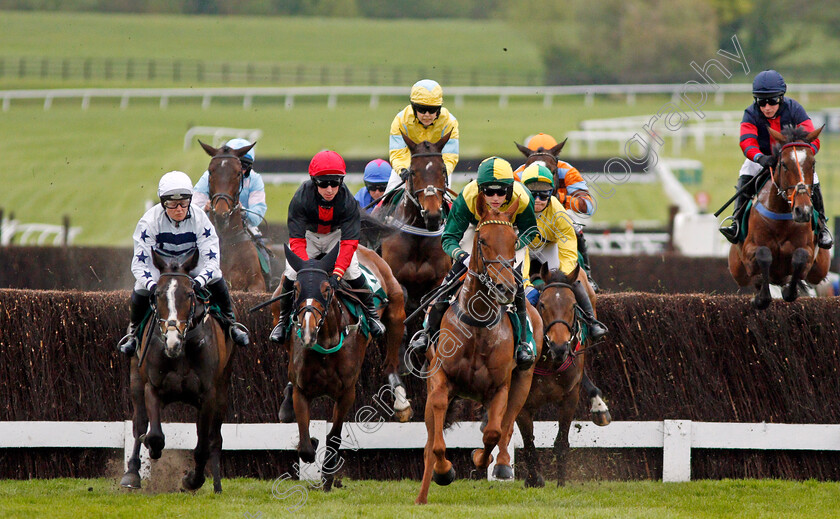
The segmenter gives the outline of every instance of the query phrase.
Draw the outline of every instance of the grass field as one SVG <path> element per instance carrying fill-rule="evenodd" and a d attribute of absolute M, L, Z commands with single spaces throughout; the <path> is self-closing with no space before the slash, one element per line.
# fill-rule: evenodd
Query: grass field
<path fill-rule="evenodd" d="M 688 483 L 632 482 L 598 482 L 572 483 L 563 488 L 524 489 L 522 483 L 507 484 L 458 480 L 449 487 L 432 486 L 428 506 L 418 507 L 412 504 L 420 485 L 415 481 L 385 482 L 344 480 L 344 487 L 328 494 L 315 490 L 297 493 L 294 489 L 298 482 L 284 482 L 277 485 L 275 495 L 287 497 L 283 500 L 272 497 L 272 482 L 247 479 L 223 480 L 224 494 L 216 495 L 207 486 L 195 494 L 173 493 L 155 494 L 123 491 L 110 479 L 56 479 L 58 480 L 0 481 L 0 516 L 7 518 L 77 518 L 200 517 L 204 518 L 335 517 L 539 517 L 620 518 L 810 518 L 835 517 L 840 501 L 838 483 L 749 480 L 696 481 Z"/>

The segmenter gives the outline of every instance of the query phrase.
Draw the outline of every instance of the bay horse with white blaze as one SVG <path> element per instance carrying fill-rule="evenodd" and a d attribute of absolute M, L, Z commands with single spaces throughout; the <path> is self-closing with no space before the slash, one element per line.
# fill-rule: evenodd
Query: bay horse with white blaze
<path fill-rule="evenodd" d="M 212 157 L 208 167 L 209 177 L 209 215 L 219 236 L 221 268 L 224 276 L 233 290 L 253 291 L 266 291 L 266 282 L 264 278 L 257 249 L 245 227 L 242 214 L 243 209 L 239 199 L 244 180 L 240 158 L 250 151 L 256 143 L 235 150 L 227 146 L 215 148 L 198 140 L 200 144 L 207 154 Z"/>
<path fill-rule="evenodd" d="M 773 149 L 778 162 L 771 172 L 770 178 L 758 192 L 749 213 L 747 235 L 743 242 L 731 245 L 729 256 L 729 270 L 734 279 L 741 288 L 753 284 L 757 291 L 753 303 L 757 309 L 766 309 L 772 300 L 768 284 L 785 285 L 782 291 L 783 300 L 790 302 L 798 298 L 798 282 L 803 279 L 812 284 L 818 284 L 826 277 L 830 260 L 828 251 L 817 247 L 814 229 L 817 224 L 811 197 L 815 160 L 810 143 L 819 137 L 822 128 L 809 132 L 798 127 L 787 127 L 780 133 L 770 128 L 770 135 L 778 144 Z"/>
<path fill-rule="evenodd" d="M 476 203 L 478 222 L 475 228 L 475 238 L 466 279 L 456 302 L 449 307 L 443 317 L 437 340 L 431 341 L 426 353 L 429 364 L 425 421 L 428 435 L 424 453 L 424 473 L 421 488 L 415 503 L 426 504 L 431 479 L 440 485 L 447 485 L 455 479 L 455 469 L 446 456 L 446 447 L 443 434 L 447 411 L 456 396 L 477 401 L 488 409 L 488 422 L 483 432 L 483 448 L 473 451 L 472 459 L 478 475 L 485 471 L 492 460 L 492 452 L 498 443 L 500 450 L 495 471 L 512 472 L 509 452 L 500 445 L 506 445 L 513 430 L 513 423 L 528 395 L 534 368 L 522 371 L 515 370 L 515 348 L 517 341 L 511 321 L 505 315 L 505 308 L 513 302 L 517 287 L 517 274 L 514 268 L 514 251 L 517 239 L 512 220 L 520 202 L 514 201 L 508 210 L 503 212 L 490 208 L 480 192 Z M 542 322 L 536 309 L 528 305 L 538 358 L 542 347 Z"/>
<path fill-rule="evenodd" d="M 209 458 L 216 493 L 221 492 L 220 460 L 222 447 L 221 425 L 227 411 L 228 391 L 235 346 L 218 321 L 210 314 L 207 301 L 198 298 L 193 289 L 193 280 L 188 273 L 197 265 L 199 251 L 195 249 L 186 255 L 171 257 L 152 249 L 153 263 L 161 272 L 152 306 L 154 313 L 146 325 L 138 355 L 131 358 L 130 375 L 130 392 L 133 408 L 134 448 L 121 484 L 125 487 L 141 488 L 139 446 L 146 445 L 151 459 L 159 459 L 166 441 L 161 426 L 161 411 L 166 404 L 177 401 L 187 403 L 198 409 L 197 430 L 198 442 L 194 451 L 195 467 L 181 480 L 185 490 L 198 490 L 205 481 L 205 467 Z"/>

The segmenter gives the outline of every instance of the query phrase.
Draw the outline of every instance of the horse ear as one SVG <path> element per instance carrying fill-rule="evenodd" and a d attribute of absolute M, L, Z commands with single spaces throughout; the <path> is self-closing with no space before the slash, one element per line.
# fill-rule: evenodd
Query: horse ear
<path fill-rule="evenodd" d="M 193 270 L 197 266 L 200 253 L 198 248 L 193 248 L 190 252 L 186 259 L 182 262 L 181 267 L 184 271 L 189 272 Z"/>
<path fill-rule="evenodd" d="M 557 157 L 560 152 L 563 148 L 566 143 L 568 138 L 565 139 L 560 143 L 554 146 L 549 150 L 548 150 L 553 156 Z"/>
<path fill-rule="evenodd" d="M 219 152 L 219 149 L 213 147 L 209 145 L 204 143 L 199 139 L 198 141 L 199 143 L 208 155 L 212 157 L 216 156 Z"/>
<path fill-rule="evenodd" d="M 484 219 L 487 213 L 487 204 L 483 192 L 479 189 L 479 193 L 476 199 L 476 214 L 479 222 Z"/>
<path fill-rule="evenodd" d="M 768 130 L 770 135 L 777 143 L 784 144 L 788 142 L 786 137 L 781 133 L 777 131 L 772 128 L 768 127 Z"/>
<path fill-rule="evenodd" d="M 412 140 L 400 129 L 400 133 L 404 141 L 411 151 L 413 151 L 417 147 L 417 143 L 416 143 Z"/>
<path fill-rule="evenodd" d="M 824 128 L 825 124 L 819 128 L 811 132 L 806 136 L 804 140 L 809 143 L 817 139 L 821 132 Z"/>
<path fill-rule="evenodd" d="M 232 151 L 237 157 L 241 158 L 251 150 L 256 144 L 256 142 L 254 142 L 254 143 L 248 146 L 241 148 L 237 149 L 233 149 Z"/>
<path fill-rule="evenodd" d="M 578 278 L 580 273 L 580 264 L 578 263 L 573 271 L 566 275 L 567 282 L 571 284 L 575 282 Z"/>
<path fill-rule="evenodd" d="M 449 132 L 444 135 L 441 139 L 434 143 L 434 146 L 437 151 L 440 152 L 442 151 L 445 145 L 449 140 L 451 136 L 452 132 L 452 130 L 449 131 Z"/>
<path fill-rule="evenodd" d="M 157 248 L 152 247 L 151 252 L 152 259 L 153 261 L 153 265 L 161 272 L 165 271 L 168 265 L 164 257 L 160 254 L 158 252 Z"/>
<path fill-rule="evenodd" d="M 532 150 L 531 150 L 525 146 L 518 143 L 514 141 L 514 142 L 518 149 L 526 158 L 530 156 L 532 154 Z"/>
<path fill-rule="evenodd" d="M 520 201 L 518 197 L 511 203 L 511 204 L 509 208 L 505 211 L 505 214 L 509 216 L 512 220 L 518 209 L 520 204 Z"/>
<path fill-rule="evenodd" d="M 331 273 L 334 267 L 338 257 L 340 250 L 340 244 L 336 244 L 329 252 L 325 257 L 320 260 L 322 265 L 323 269 Z"/>
<path fill-rule="evenodd" d="M 296 271 L 301 270 L 304 266 L 304 261 L 292 251 L 288 244 L 284 244 L 284 250 L 286 259 L 289 265 Z"/>
<path fill-rule="evenodd" d="M 549 283 L 550 273 L 547 263 L 542 263 L 542 265 L 540 269 L 540 277 L 545 283 Z"/>

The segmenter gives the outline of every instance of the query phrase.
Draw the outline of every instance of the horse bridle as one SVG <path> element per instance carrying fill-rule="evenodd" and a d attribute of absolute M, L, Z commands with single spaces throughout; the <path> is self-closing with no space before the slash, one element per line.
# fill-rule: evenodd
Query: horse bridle
<path fill-rule="evenodd" d="M 317 335 L 324 323 L 330 307 L 335 291 L 330 287 L 323 310 L 311 304 L 305 305 L 301 308 L 296 309 L 291 322 L 299 327 L 301 324 L 298 318 L 299 315 L 307 310 L 319 315 L 314 334 Z M 329 278 L 330 274 L 324 270 L 316 268 L 304 268 L 297 271 L 297 275 L 307 272 L 311 272 L 320 273 Z"/>
<path fill-rule="evenodd" d="M 434 196 L 437 198 L 440 192 L 440 197 L 441 209 L 447 193 L 446 188 L 440 188 L 430 185 L 422 189 L 414 190 L 414 175 L 416 171 L 412 168 L 409 168 L 409 172 L 406 179 L 408 183 L 408 187 L 405 191 L 405 198 L 415 205 L 418 209 L 422 218 L 425 218 L 426 210 L 422 207 L 417 198 L 418 193 L 422 193 L 426 196 Z M 422 152 L 412 154 L 411 157 L 442 157 L 442 152 Z"/>
<path fill-rule="evenodd" d="M 160 318 L 160 315 L 158 311 L 156 297 L 152 297 L 152 306 L 159 323 L 161 335 L 165 335 L 166 331 L 171 327 L 170 323 L 173 323 L 178 335 L 179 340 L 184 341 L 189 330 L 193 328 L 195 315 L 196 303 L 196 295 L 193 290 L 190 294 L 190 308 L 188 317 L 185 321 Z M 171 272 L 161 273 L 161 277 L 167 276 L 178 277 L 184 277 L 190 280 L 190 285 L 192 285 L 193 279 L 190 275 L 183 273 Z M 183 330 L 180 328 L 183 324 Z"/>
<path fill-rule="evenodd" d="M 576 303 L 573 307 L 573 319 L 571 323 L 563 319 L 556 319 L 544 325 L 544 344 L 554 344 L 548 335 L 550 330 L 554 325 L 561 324 L 565 326 L 569 331 L 570 335 L 570 339 L 563 344 L 571 356 L 574 357 L 578 354 L 569 347 L 572 341 L 580 333 L 580 327 L 577 316 Z M 564 288 L 574 291 L 570 284 L 562 282 L 552 282 L 544 285 L 539 289 L 541 293 L 551 287 Z M 538 310 L 542 316 L 545 306 L 540 299 L 538 303 Z"/>
<path fill-rule="evenodd" d="M 804 192 L 810 197 L 812 184 L 806 184 L 801 166 L 797 156 L 795 161 L 799 175 L 799 182 L 792 186 L 782 189 L 777 182 L 776 177 L 781 177 L 782 153 L 787 148 L 808 147 L 812 146 L 805 142 L 792 142 L 782 146 L 779 155 L 779 159 L 775 169 L 775 177 L 771 168 L 771 180 L 772 184 L 776 189 L 778 196 L 787 202 L 789 206 L 793 207 L 793 200 L 797 194 Z M 790 195 L 786 194 L 790 191 Z"/>
<path fill-rule="evenodd" d="M 244 177 L 242 174 L 241 159 L 237 155 L 231 154 L 223 154 L 212 157 L 211 161 L 217 159 L 231 158 L 236 159 L 239 163 L 239 187 L 234 196 L 229 195 L 225 193 L 217 193 L 212 196 L 210 200 L 210 211 L 215 215 L 225 218 L 229 218 L 236 210 L 241 208 L 241 204 L 239 201 L 239 197 L 243 187 L 244 181 Z M 216 205 L 219 200 L 225 200 L 231 208 L 225 215 L 217 213 L 215 209 Z"/>
<path fill-rule="evenodd" d="M 468 268 L 468 273 L 474 277 L 489 290 L 496 290 L 490 277 L 487 272 L 487 265 L 499 264 L 502 268 L 511 270 L 515 278 L 519 281 L 522 277 L 518 274 L 513 265 L 515 258 L 508 260 L 503 258 L 499 258 L 494 260 L 488 260 L 484 254 L 482 245 L 484 244 L 483 240 L 479 234 L 479 231 L 484 225 L 491 224 L 505 225 L 513 228 L 513 223 L 505 220 L 485 220 L 477 225 L 475 229 L 476 239 L 478 242 L 478 255 L 484 268 L 482 272 L 474 271 Z"/>

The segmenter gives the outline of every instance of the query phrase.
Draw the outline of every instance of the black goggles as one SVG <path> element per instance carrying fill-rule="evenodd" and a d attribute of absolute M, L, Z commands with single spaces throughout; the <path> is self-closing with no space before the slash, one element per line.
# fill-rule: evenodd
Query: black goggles
<path fill-rule="evenodd" d="M 509 188 L 505 187 L 498 188 L 494 187 L 482 187 L 482 191 L 485 196 L 507 196 L 509 192 Z"/>
<path fill-rule="evenodd" d="M 342 183 L 342 179 L 315 179 L 314 182 L 317 187 L 322 188 L 326 188 L 330 187 L 335 188 L 339 187 Z"/>
<path fill-rule="evenodd" d="M 425 113 L 438 115 L 441 110 L 441 106 L 431 106 L 416 104 L 412 104 L 413 109 L 417 113 Z"/>
<path fill-rule="evenodd" d="M 385 191 L 386 187 L 387 187 L 387 183 L 366 183 L 366 186 L 369 192 L 376 191 Z"/>
<path fill-rule="evenodd" d="M 252 162 L 244 159 L 240 159 L 241 165 L 242 165 L 242 169 L 246 171 L 250 171 L 252 168 Z"/>
<path fill-rule="evenodd" d="M 533 197 L 537 200 L 548 200 L 552 195 L 552 191 L 532 191 L 532 193 Z"/>
<path fill-rule="evenodd" d="M 759 107 L 763 107 L 767 105 L 775 106 L 781 103 L 782 97 L 778 96 L 779 97 L 766 98 L 760 99 L 755 97 L 755 102 Z"/>

